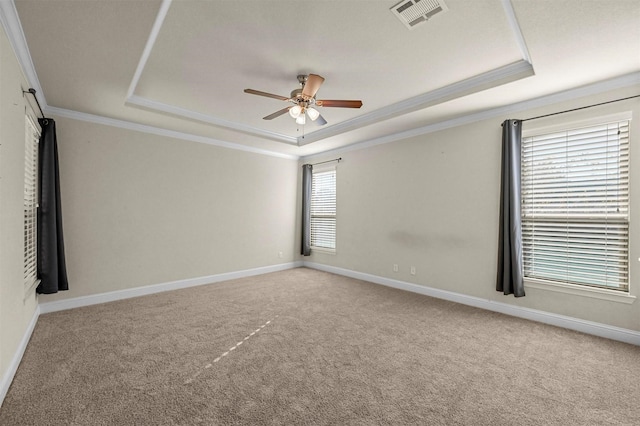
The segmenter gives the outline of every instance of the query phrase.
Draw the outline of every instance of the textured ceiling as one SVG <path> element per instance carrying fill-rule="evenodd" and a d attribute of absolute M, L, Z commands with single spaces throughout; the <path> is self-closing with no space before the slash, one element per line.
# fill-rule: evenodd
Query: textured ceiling
<path fill-rule="evenodd" d="M 410 31 L 389 11 L 398 1 L 340 1 L 318 0 L 261 1 L 125 0 L 113 1 L 15 0 L 15 5 L 46 104 L 51 111 L 78 112 L 151 126 L 258 149 L 293 155 L 307 155 L 414 129 L 489 108 L 494 108 L 640 71 L 640 1 L 528 0 L 444 0 L 449 10 Z M 296 74 L 318 73 L 326 79 L 317 94 L 317 99 L 362 99 L 362 109 L 319 108 L 328 125 L 297 125 L 287 114 L 270 121 L 261 118 L 291 104 L 279 100 L 243 93 L 246 87 L 285 96 L 298 87 Z"/>

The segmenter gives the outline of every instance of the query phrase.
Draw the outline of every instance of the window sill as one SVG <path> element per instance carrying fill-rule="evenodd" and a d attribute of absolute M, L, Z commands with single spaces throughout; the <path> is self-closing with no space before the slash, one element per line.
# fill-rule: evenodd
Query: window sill
<path fill-rule="evenodd" d="M 559 283 L 543 280 L 531 278 L 525 278 L 524 280 L 525 288 L 531 288 L 581 296 L 622 303 L 631 304 L 635 302 L 636 297 L 626 292 L 582 286 L 578 285 Z"/>
<path fill-rule="evenodd" d="M 40 279 L 36 279 L 32 284 L 27 287 L 25 287 L 25 291 L 23 299 L 23 303 L 34 293 L 36 288 L 40 283 Z"/>

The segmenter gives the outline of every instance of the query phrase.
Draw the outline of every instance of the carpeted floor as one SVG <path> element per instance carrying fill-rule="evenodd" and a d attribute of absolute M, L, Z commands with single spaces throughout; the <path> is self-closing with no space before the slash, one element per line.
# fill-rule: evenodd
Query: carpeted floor
<path fill-rule="evenodd" d="M 471 425 L 640 425 L 640 347 L 608 340 L 309 269 L 303 268 L 44 315 L 40 317 L 15 379 L 0 410 L 0 425 L 366 425 L 370 424 Z"/>

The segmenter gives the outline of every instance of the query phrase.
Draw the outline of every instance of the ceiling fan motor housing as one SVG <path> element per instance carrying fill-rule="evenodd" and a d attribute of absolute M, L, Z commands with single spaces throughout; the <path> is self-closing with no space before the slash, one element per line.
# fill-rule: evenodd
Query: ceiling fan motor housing
<path fill-rule="evenodd" d="M 290 100 L 294 103 L 301 106 L 301 107 L 306 108 L 310 106 L 315 105 L 315 98 L 311 98 L 307 99 L 302 93 L 303 88 L 299 88 L 292 91 L 291 90 L 290 96 Z"/>

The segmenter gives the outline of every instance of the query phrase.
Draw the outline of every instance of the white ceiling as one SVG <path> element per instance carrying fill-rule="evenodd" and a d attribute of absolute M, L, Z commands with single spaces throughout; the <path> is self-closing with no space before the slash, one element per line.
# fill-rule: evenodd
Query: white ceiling
<path fill-rule="evenodd" d="M 357 143 L 414 132 L 438 122 L 640 72 L 640 0 L 443 0 L 449 10 L 409 31 L 389 10 L 398 0 L 273 0 L 269 1 L 121 0 L 102 1 L 52 0 L 15 0 L 15 7 L 33 65 L 33 79 L 48 113 L 139 125 L 192 135 L 198 139 L 234 147 L 298 156 L 304 156 Z M 321 127 L 313 123 L 300 127 L 286 114 L 268 122 L 263 117 L 291 104 L 279 100 L 243 93 L 246 87 L 285 96 L 298 87 L 297 74 L 317 73 L 326 79 L 318 92 L 317 99 L 362 99 L 362 109 L 319 108 L 328 124 Z"/>

